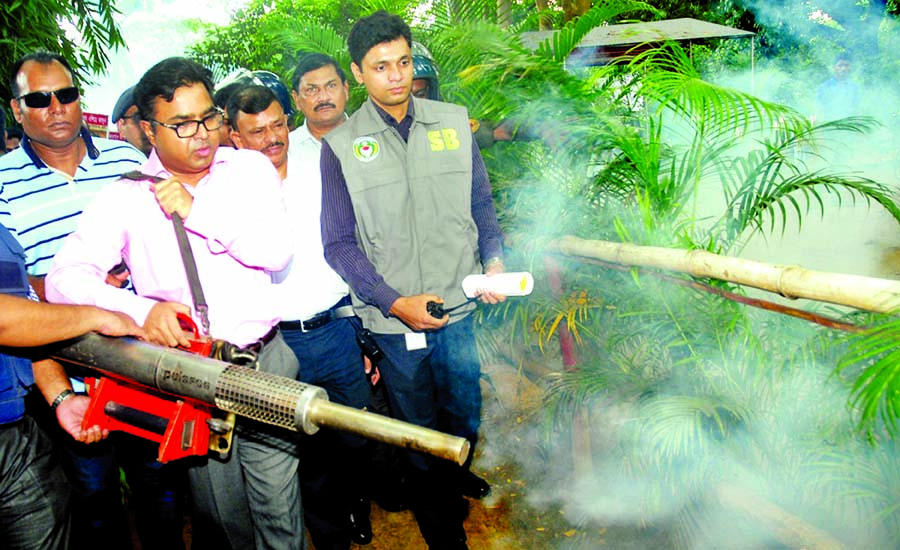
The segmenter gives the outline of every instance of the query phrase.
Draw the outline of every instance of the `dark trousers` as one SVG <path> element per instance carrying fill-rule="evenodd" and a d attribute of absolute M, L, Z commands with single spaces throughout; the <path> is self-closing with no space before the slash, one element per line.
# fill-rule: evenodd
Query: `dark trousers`
<path fill-rule="evenodd" d="M 121 466 L 131 491 L 130 502 L 135 510 L 138 533 L 143 549 L 184 549 L 183 532 L 183 503 L 187 488 L 184 479 L 185 465 L 176 461 L 163 465 L 157 461 L 158 444 L 116 431 L 106 440 L 90 444 L 77 442 L 59 426 L 55 415 L 37 391 L 28 397 L 28 409 L 37 419 L 41 427 L 51 438 L 55 452 L 72 488 L 72 517 L 71 544 L 73 548 L 94 548 L 127 549 L 132 548 L 130 531 L 124 508 L 120 470 Z"/>
<path fill-rule="evenodd" d="M 115 452 L 116 459 L 124 471 L 131 494 L 130 506 L 134 511 L 136 528 L 143 550 L 181 550 L 185 548 L 183 536 L 185 499 L 187 492 L 186 462 L 177 460 L 164 464 L 157 461 L 160 444 L 125 433 L 117 432 L 111 435 Z"/>
<path fill-rule="evenodd" d="M 374 338 L 386 356 L 378 365 L 388 393 L 392 412 L 395 418 L 462 437 L 469 441 L 473 452 L 476 444 L 481 412 L 480 367 L 472 320 L 471 316 L 426 334 L 427 348 L 408 351 L 404 334 L 373 334 Z M 412 508 L 423 536 L 430 548 L 464 548 L 466 537 L 462 524 L 467 509 L 455 483 L 459 469 L 456 465 L 418 453 L 405 453 L 411 468 L 408 473 L 411 488 Z"/>
<path fill-rule="evenodd" d="M 427 348 L 407 351 L 405 334 L 373 334 L 374 338 L 387 357 L 379 365 L 388 393 L 392 412 L 395 418 L 465 438 L 469 441 L 473 451 L 477 442 L 482 402 L 480 386 L 480 362 L 475 341 L 472 318 L 468 316 L 439 330 L 426 333 Z M 413 454 L 413 465 L 421 469 L 428 469 L 428 462 L 423 455 Z"/>
<path fill-rule="evenodd" d="M 300 480 L 305 522 L 316 550 L 340 550 L 350 548 L 349 511 L 352 499 L 361 497 L 364 491 L 362 486 L 368 445 L 362 438 L 325 429 L 311 436 L 303 436 L 300 445 Z M 360 352 L 355 340 L 358 320 L 354 318 L 341 318 L 309 332 L 294 330 L 281 330 L 285 340 L 298 358 L 300 365 L 298 381 L 325 388 L 330 401 L 362 410 L 369 403 L 369 393 Z"/>
<path fill-rule="evenodd" d="M 45 402 L 39 392 L 32 392 L 27 399 L 27 408 L 44 432 L 48 434 L 53 444 L 53 450 L 68 480 L 72 492 L 71 543 L 72 548 L 88 548 L 131 549 L 130 531 L 124 509 L 119 470 L 112 443 L 109 439 L 91 444 L 84 444 L 76 441 L 59 426 L 54 413 Z"/>
<path fill-rule="evenodd" d="M 52 454 L 51 443 L 30 417 L 26 417 L 20 421 L 0 427 L 0 542 L 0 546 L 12 550 L 46 550 L 67 548 L 69 537 L 69 488 L 64 475 Z"/>

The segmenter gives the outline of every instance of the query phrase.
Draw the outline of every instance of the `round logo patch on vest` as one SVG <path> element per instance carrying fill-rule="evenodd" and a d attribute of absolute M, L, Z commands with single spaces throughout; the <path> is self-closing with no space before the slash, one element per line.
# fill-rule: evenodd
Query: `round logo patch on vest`
<path fill-rule="evenodd" d="M 356 158 L 363 162 L 370 162 L 374 160 L 378 157 L 380 150 L 380 146 L 376 139 L 370 136 L 364 136 L 356 139 L 353 143 L 353 151 Z"/>

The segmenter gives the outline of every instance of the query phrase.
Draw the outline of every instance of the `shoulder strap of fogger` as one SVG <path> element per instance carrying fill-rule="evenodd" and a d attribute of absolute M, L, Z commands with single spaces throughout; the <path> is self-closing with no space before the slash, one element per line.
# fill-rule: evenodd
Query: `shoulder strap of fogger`
<path fill-rule="evenodd" d="M 179 214 L 173 212 L 171 216 L 191 294 L 194 308 L 200 317 L 204 334 L 208 336 L 210 326 L 208 314 L 208 308 L 199 278 L 196 262 L 186 232 L 183 221 Z M 165 180 L 163 178 L 142 173 L 138 171 L 131 171 L 122 174 L 121 178 L 138 181 L 150 181 L 155 183 Z"/>

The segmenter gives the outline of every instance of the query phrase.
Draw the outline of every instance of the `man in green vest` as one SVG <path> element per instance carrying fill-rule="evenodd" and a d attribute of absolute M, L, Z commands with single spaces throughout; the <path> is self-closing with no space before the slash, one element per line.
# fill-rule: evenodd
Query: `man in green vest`
<path fill-rule="evenodd" d="M 358 21 L 347 37 L 354 78 L 366 87 L 369 97 L 357 113 L 324 137 L 321 160 L 323 190 L 321 224 L 326 260 L 351 286 L 354 308 L 386 357 L 378 363 L 396 418 L 467 438 L 475 446 L 481 413 L 480 369 L 471 316 L 476 304 L 468 303 L 460 285 L 466 275 L 503 272 L 502 241 L 483 160 L 472 138 L 466 110 L 460 106 L 411 97 L 413 70 L 410 28 L 399 17 L 380 11 Z M 479 499 L 490 492 L 489 484 L 470 472 L 468 462 L 462 468 L 410 452 L 408 486 L 412 489 L 411 506 L 429 548 L 466 549 L 464 495 Z M 481 302 L 495 304 L 506 297 L 490 292 L 481 292 Z M 454 309 L 451 315 L 437 313 L 429 301 Z"/>

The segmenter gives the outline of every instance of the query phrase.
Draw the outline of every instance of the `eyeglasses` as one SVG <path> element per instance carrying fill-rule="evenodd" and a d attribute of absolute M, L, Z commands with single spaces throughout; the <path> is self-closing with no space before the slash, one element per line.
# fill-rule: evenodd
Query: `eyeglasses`
<path fill-rule="evenodd" d="M 319 96 L 320 93 L 324 90 L 327 95 L 332 95 L 342 86 L 336 81 L 331 81 L 327 83 L 321 88 L 318 86 L 309 86 L 302 89 L 302 95 L 307 99 L 312 99 Z"/>
<path fill-rule="evenodd" d="M 37 91 L 22 95 L 16 98 L 24 102 L 27 107 L 32 108 L 46 108 L 50 106 L 52 101 L 51 97 L 55 95 L 60 104 L 70 104 L 78 100 L 80 96 L 80 92 L 77 87 L 73 86 L 52 91 Z"/>
<path fill-rule="evenodd" d="M 217 130 L 224 125 L 224 114 L 220 109 L 216 109 L 213 113 L 200 120 L 189 120 L 175 124 L 169 124 L 151 119 L 150 122 L 175 131 L 176 135 L 180 138 L 189 138 L 195 136 L 199 130 L 201 123 L 207 131 L 212 131 Z"/>

